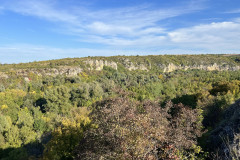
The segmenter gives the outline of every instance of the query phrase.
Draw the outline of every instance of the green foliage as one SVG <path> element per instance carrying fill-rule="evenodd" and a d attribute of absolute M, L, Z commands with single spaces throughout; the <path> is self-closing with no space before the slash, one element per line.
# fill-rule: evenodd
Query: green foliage
<path fill-rule="evenodd" d="M 70 90 L 65 86 L 57 86 L 59 87 L 50 88 L 47 90 L 46 91 L 44 97 L 46 99 L 47 103 L 45 106 L 45 110 L 48 112 L 60 113 L 64 113 L 66 114 L 72 107 L 69 100 L 71 95 L 69 94 Z"/>
<path fill-rule="evenodd" d="M 36 159 L 40 158 L 49 159 L 74 159 L 79 148 L 85 149 L 89 145 L 94 148 L 94 143 L 104 147 L 94 153 L 101 152 L 105 150 L 120 156 L 123 152 L 130 157 L 139 157 L 148 149 L 152 151 L 155 146 L 154 139 L 162 142 L 157 146 L 159 150 L 158 156 L 163 159 L 171 158 L 170 154 L 181 159 L 203 159 L 207 157 L 205 150 L 206 143 L 200 148 L 197 137 L 202 135 L 200 131 L 206 131 L 203 138 L 206 142 L 209 132 L 216 127 L 224 117 L 223 112 L 240 97 L 240 71 L 227 71 L 181 70 L 176 70 L 172 72 L 163 72 L 163 67 L 171 63 L 179 66 L 208 65 L 218 64 L 226 67 L 239 66 L 239 56 L 211 55 L 164 55 L 160 56 L 135 56 L 95 57 L 67 59 L 37 62 L 28 63 L 0 65 L 0 102 L 0 156 L 4 159 Z M 109 66 L 104 66 L 102 71 L 89 70 L 91 66 L 84 62 L 90 59 L 116 62 L 118 69 L 116 70 Z M 54 74 L 54 70 L 66 67 L 80 67 L 82 72 L 77 75 L 71 76 L 62 74 L 50 75 L 44 74 L 50 72 Z M 134 70 L 129 71 L 126 66 L 130 62 L 136 66 L 144 65 L 149 71 Z M 104 143 L 106 139 L 94 139 L 101 136 L 107 138 L 107 143 L 117 145 L 114 149 Z M 89 109 L 93 109 L 97 106 L 105 108 L 89 113 Z M 116 120 L 129 116 L 123 123 L 117 123 Z M 91 145 L 82 141 L 86 137 L 90 138 Z M 96 124 L 96 116 L 103 121 Z M 123 101 L 115 100 L 123 97 Z M 3 78 L 5 73 L 9 78 Z M 160 126 L 154 129 L 154 124 Z M 153 110 L 146 110 L 147 106 Z M 94 133 L 94 137 L 88 137 Z M 85 148 L 80 144 L 86 144 Z M 169 105 L 169 101 L 174 102 Z M 149 133 L 147 137 L 145 132 Z M 162 121 L 158 121 L 160 117 Z"/>

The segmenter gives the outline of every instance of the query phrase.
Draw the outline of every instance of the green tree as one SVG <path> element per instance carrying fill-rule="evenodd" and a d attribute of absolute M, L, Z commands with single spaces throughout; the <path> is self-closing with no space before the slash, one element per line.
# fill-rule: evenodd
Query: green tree
<path fill-rule="evenodd" d="M 67 113 L 72 107 L 70 100 L 71 94 L 69 92 L 71 91 L 65 86 L 60 86 L 56 87 L 47 89 L 44 96 L 45 100 L 46 98 L 47 104 L 45 104 L 45 109 L 47 112 L 62 113 Z"/>

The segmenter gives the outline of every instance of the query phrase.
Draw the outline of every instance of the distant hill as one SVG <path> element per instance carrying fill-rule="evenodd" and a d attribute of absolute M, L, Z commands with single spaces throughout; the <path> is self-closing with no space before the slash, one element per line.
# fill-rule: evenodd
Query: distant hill
<path fill-rule="evenodd" d="M 43 61 L 26 63 L 12 64 L 2 64 L 0 67 L 0 77 L 7 77 L 6 75 L 14 71 L 17 75 L 21 75 L 25 76 L 31 73 L 42 75 L 50 75 L 54 76 L 59 75 L 64 75 L 73 76 L 78 74 L 82 72 L 82 71 L 101 70 L 105 67 L 110 67 L 116 70 L 125 70 L 134 71 L 132 70 L 149 71 L 170 72 L 176 70 L 184 70 L 195 69 L 211 71 L 215 70 L 222 71 L 235 71 L 240 69 L 240 55 L 212 55 L 161 55 L 137 56 L 124 56 L 102 57 L 96 57 L 74 58 L 70 58 L 55 60 Z"/>

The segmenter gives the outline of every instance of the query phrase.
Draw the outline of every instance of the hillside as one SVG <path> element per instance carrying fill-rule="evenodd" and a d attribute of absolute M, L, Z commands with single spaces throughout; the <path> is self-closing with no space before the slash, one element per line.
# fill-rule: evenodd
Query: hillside
<path fill-rule="evenodd" d="M 125 159 L 222 159 L 232 158 L 230 153 L 220 154 L 216 151 L 224 150 L 224 142 L 218 137 L 223 136 L 229 138 L 229 147 L 237 148 L 238 120 L 239 101 L 234 104 L 240 97 L 240 55 L 154 55 L 149 56 L 126 56 L 74 58 L 15 64 L 0 64 L 0 159 L 8 160 L 21 159 Z M 237 135 L 230 138 L 226 133 Z M 227 128 L 232 128 L 228 133 Z M 211 145 L 216 143 L 220 145 Z"/>
<path fill-rule="evenodd" d="M 110 67 L 117 70 L 119 69 L 131 71 L 136 70 L 148 71 L 171 72 L 175 70 L 186 70 L 197 69 L 209 71 L 217 70 L 220 71 L 235 71 L 240 69 L 239 63 L 240 65 L 239 55 L 161 55 L 154 56 L 126 56 L 104 57 L 98 57 L 76 58 L 70 58 L 57 60 L 34 62 L 29 63 L 11 64 L 4 64 L 0 66 L 0 77 L 6 77 L 7 72 L 16 72 L 17 75 L 25 76 L 30 73 L 33 73 L 41 75 L 50 75 L 54 76 L 59 75 L 65 75 L 74 76 L 84 71 L 95 70 L 99 71 L 103 69 L 103 67 Z"/>

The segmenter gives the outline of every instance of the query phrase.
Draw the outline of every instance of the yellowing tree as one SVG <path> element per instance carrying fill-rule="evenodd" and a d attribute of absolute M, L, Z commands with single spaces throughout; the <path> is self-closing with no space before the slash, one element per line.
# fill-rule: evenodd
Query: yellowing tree
<path fill-rule="evenodd" d="M 61 159 L 70 159 L 74 158 L 73 153 L 72 153 L 75 148 L 78 144 L 81 139 L 82 139 L 83 133 L 89 126 L 91 121 L 88 116 L 89 112 L 87 108 L 82 107 L 84 108 L 79 108 L 72 110 L 72 114 L 71 112 L 72 117 L 66 117 L 62 118 L 61 125 L 55 129 L 52 133 L 52 138 L 47 144 L 45 147 L 44 154 L 44 158 L 42 159 L 48 160 L 52 160 L 52 159 L 56 160 Z"/>

